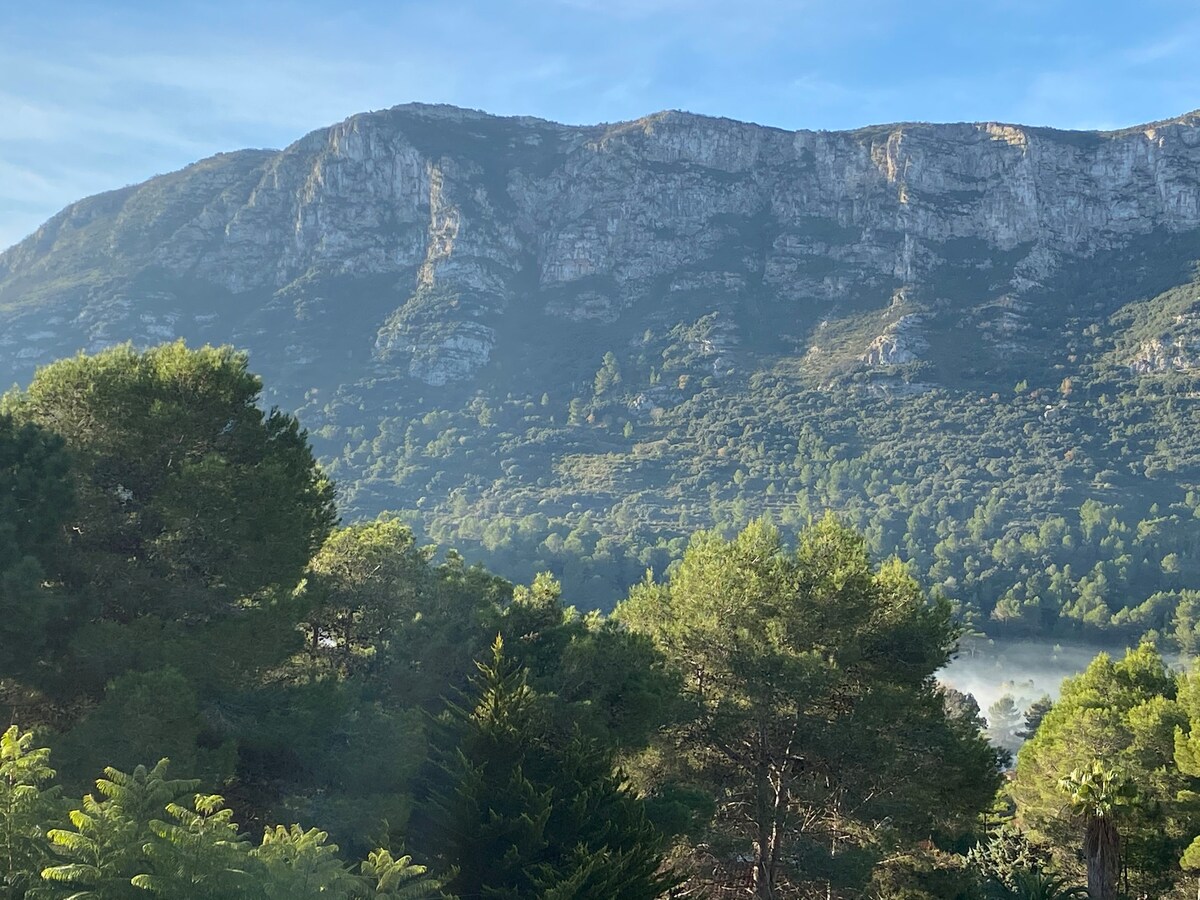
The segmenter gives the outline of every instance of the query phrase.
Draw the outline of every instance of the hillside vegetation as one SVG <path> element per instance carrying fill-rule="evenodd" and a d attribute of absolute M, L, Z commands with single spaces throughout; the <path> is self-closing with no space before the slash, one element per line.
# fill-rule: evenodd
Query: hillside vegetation
<path fill-rule="evenodd" d="M 900 554 L 922 578 L 955 601 L 968 621 L 992 634 L 1043 634 L 1131 640 L 1150 633 L 1192 646 L 1200 554 L 1200 378 L 1187 365 L 1140 373 L 1130 370 L 1135 349 L 1163 338 L 1186 346 L 1200 287 L 1190 283 L 1125 307 L 1087 326 L 1078 318 L 1063 329 L 1055 355 L 1039 361 L 1016 357 L 983 376 L 956 371 L 946 379 L 930 359 L 881 370 L 844 357 L 831 372 L 788 357 L 767 358 L 721 346 L 723 319 L 714 313 L 594 354 L 588 362 L 530 358 L 540 373 L 527 393 L 424 391 L 417 397 L 396 396 L 393 382 L 381 380 L 311 398 L 299 411 L 314 426 L 314 443 L 341 485 L 341 505 L 352 516 L 396 507 L 429 538 L 466 548 L 510 578 L 529 566 L 553 571 L 582 602 L 606 607 L 649 567 L 660 573 L 681 551 L 691 530 L 720 522 L 739 526 L 764 513 L 789 532 L 831 508 L 863 531 L 874 554 Z M 560 369 L 576 373 L 570 381 L 549 374 Z M 390 411 L 378 420 L 369 417 L 381 405 Z"/>
<path fill-rule="evenodd" d="M 261 383 L 238 351 L 171 343 L 140 352 L 125 346 L 55 362 L 0 402 L 0 703 L 16 724 L 0 736 L 0 883 L 11 898 L 131 900 L 150 894 L 173 898 L 538 898 L 542 900 L 732 896 L 899 900 L 1034 900 L 1086 896 L 1190 897 L 1200 846 L 1200 710 L 1195 676 L 1173 672 L 1149 642 L 1115 660 L 1103 653 L 1053 701 L 1038 701 L 1026 712 L 998 703 L 984 720 L 974 699 L 937 683 L 963 632 L 950 600 L 928 594 L 901 559 L 873 560 L 863 535 L 827 513 L 786 538 L 767 520 L 693 533 L 676 564 L 616 597 L 613 613 L 581 613 L 548 572 L 514 585 L 452 551 L 426 547 L 394 516 L 338 526 L 332 488 L 295 417 L 259 409 Z M 987 736 L 1029 737 L 1014 760 Z M 1106 527 L 1103 511 L 1087 505 L 1079 529 Z"/>
<path fill-rule="evenodd" d="M 650 567 L 661 577 L 696 529 L 738 528 L 765 513 L 789 536 L 830 508 L 861 531 L 878 557 L 897 553 L 974 626 L 992 633 L 1194 642 L 1200 483 L 1200 327 L 1197 240 L 1200 229 L 1200 120 L 1194 114 L 1117 132 L 1068 132 L 993 123 L 883 125 L 850 132 L 794 132 L 671 111 L 616 125 L 576 126 L 419 104 L 353 116 L 278 151 L 237 151 L 70 206 L 0 258 L 0 379 L 23 386 L 39 364 L 130 340 L 140 348 L 173 339 L 245 347 L 267 381 L 266 401 L 303 418 L 347 522 L 395 512 L 423 539 L 456 546 L 514 581 L 549 569 L 577 603 L 609 609 Z"/>

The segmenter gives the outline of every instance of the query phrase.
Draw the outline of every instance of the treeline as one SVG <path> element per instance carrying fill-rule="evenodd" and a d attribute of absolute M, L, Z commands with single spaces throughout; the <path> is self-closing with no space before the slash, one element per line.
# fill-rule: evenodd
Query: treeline
<path fill-rule="evenodd" d="M 1084 790 L 1077 822 L 1058 784 L 1074 767 L 1100 765 L 1127 849 L 1121 863 L 1130 885 L 1180 886 L 1179 860 L 1196 831 L 1190 694 L 1146 647 L 1118 665 L 1103 659 L 1050 710 L 1021 756 L 1010 800 L 996 804 L 1007 753 L 988 744 L 974 700 L 939 688 L 934 675 L 953 652 L 960 630 L 949 601 L 929 598 L 900 561 L 873 564 L 866 538 L 830 516 L 814 520 L 791 542 L 761 519 L 730 535 L 701 530 L 661 580 L 648 575 L 608 615 L 578 612 L 547 573 L 516 586 L 448 551 L 439 555 L 395 517 L 338 527 L 333 492 L 295 418 L 258 408 L 261 386 L 237 351 L 175 344 L 140 353 L 126 347 L 54 363 L 0 402 L 0 698 L 15 723 L 0 742 L 0 874 L 7 896 L 64 898 L 355 897 L 633 898 L 723 896 L 979 900 L 1083 877 L 1073 852 L 1096 817 Z"/>
<path fill-rule="evenodd" d="M 1103 356 L 1110 343 L 1094 328 L 1070 336 L 1072 366 L 1026 365 L 1001 389 L 926 381 L 920 368 L 853 375 L 819 386 L 786 361 L 759 372 L 762 360 L 722 343 L 724 323 L 711 316 L 595 357 L 595 375 L 505 395 L 427 391 L 417 398 L 384 381 L 342 387 L 333 397 L 315 394 L 301 408 L 321 454 L 343 486 L 346 508 L 369 514 L 401 504 L 431 539 L 470 548 L 494 570 L 516 577 L 531 565 L 552 571 L 579 602 L 608 609 L 649 564 L 659 570 L 682 551 L 692 530 L 723 522 L 737 528 L 767 513 L 790 535 L 830 508 L 865 535 L 872 553 L 911 561 L 923 581 L 943 591 L 975 626 L 992 634 L 1135 641 L 1150 632 L 1164 642 L 1193 627 L 1195 597 L 1182 594 L 1200 574 L 1200 395 L 1194 375 L 1135 376 Z M 363 415 L 366 409 L 387 409 L 382 417 Z"/>

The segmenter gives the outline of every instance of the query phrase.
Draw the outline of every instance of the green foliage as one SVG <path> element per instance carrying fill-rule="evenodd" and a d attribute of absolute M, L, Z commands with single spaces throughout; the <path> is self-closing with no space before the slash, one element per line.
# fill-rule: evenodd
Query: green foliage
<path fill-rule="evenodd" d="M 59 437 L 33 424 L 18 425 L 10 415 L 0 412 L 0 676 L 25 673 L 39 659 L 53 635 L 51 625 L 58 623 L 65 604 L 59 586 L 48 582 L 59 549 L 60 527 L 74 507 L 74 494 L 68 474 L 69 459 Z"/>
<path fill-rule="evenodd" d="M 1200 824 L 1197 805 L 1189 798 L 1200 785 L 1177 758 L 1177 742 L 1190 732 L 1191 717 L 1178 695 L 1177 681 L 1151 646 L 1143 645 L 1116 662 L 1103 653 L 1078 677 L 1064 681 L 1060 698 L 1046 714 L 1034 736 L 1021 748 L 1011 791 L 1021 823 L 1056 847 L 1064 863 L 1073 863 L 1076 849 L 1111 845 L 1119 828 L 1121 863 L 1129 869 L 1131 881 L 1154 893 L 1170 881 L 1170 872 Z"/>
<path fill-rule="evenodd" d="M 1120 876 L 1121 840 L 1116 818 L 1118 806 L 1128 803 L 1136 798 L 1136 786 L 1121 773 L 1107 768 L 1097 759 L 1087 769 L 1076 769 L 1059 781 L 1059 788 L 1068 795 L 1073 811 L 1084 820 L 1085 828 L 1083 850 L 1087 862 L 1088 894 L 1101 900 L 1116 900 Z"/>
<path fill-rule="evenodd" d="M 229 713 L 238 715 L 240 807 L 249 809 L 258 819 L 320 822 L 350 854 L 359 855 L 405 831 L 411 809 L 413 781 L 427 754 L 422 711 L 383 705 L 361 685 L 324 679 L 292 685 L 276 685 L 241 698 Z"/>
<path fill-rule="evenodd" d="M 876 559 L 899 554 L 923 582 L 940 589 L 973 624 L 995 636 L 1042 634 L 1135 641 L 1151 630 L 1170 637 L 1181 592 L 1194 586 L 1200 538 L 1196 499 L 1200 482 L 1195 373 L 1134 374 L 1127 363 L 1160 326 L 1178 336 L 1177 315 L 1190 315 L 1194 280 L 1169 298 L 1152 296 L 1176 275 L 1154 268 L 1163 247 L 1142 246 L 1122 258 L 1135 282 L 1097 283 L 1091 265 L 1038 301 L 1026 339 L 1048 342 L 1029 354 L 1005 350 L 934 301 L 920 305 L 925 326 L 950 337 L 930 348 L 928 361 L 911 367 L 867 369 L 858 361 L 868 344 L 895 320 L 893 313 L 842 308 L 784 341 L 760 329 L 780 315 L 748 316 L 703 293 L 650 331 L 639 317 L 612 324 L 610 346 L 619 347 L 619 385 L 597 377 L 596 358 L 573 350 L 596 333 L 556 321 L 537 346 L 465 387 L 435 391 L 400 391 L 386 378 L 370 376 L 304 398 L 302 412 L 323 424 L 317 446 L 339 478 L 347 514 L 372 516 L 384 508 L 412 508 L 414 528 L 438 542 L 458 546 L 514 581 L 540 570 L 553 571 L 574 603 L 606 609 L 651 567 L 660 572 L 681 553 L 691 531 L 717 524 L 738 528 L 766 513 L 790 536 L 830 508 L 863 532 Z M 960 296 L 960 276 L 985 293 L 998 267 L 1016 265 L 1021 253 L 1000 259 L 993 248 L 954 248 L 945 262 L 940 296 Z M 1131 331 L 1128 315 L 1104 318 L 1135 297 L 1154 312 Z M 490 411 L 492 425 L 477 424 L 481 403 Z M 552 408 L 538 403 L 551 384 Z"/>
<path fill-rule="evenodd" d="M 491 662 L 479 664 L 472 709 L 451 705 L 440 732 L 438 766 L 432 776 L 427 839 L 431 858 L 438 858 L 450 891 L 463 896 L 514 898 L 532 896 L 588 898 L 655 898 L 664 893 L 675 880 L 661 871 L 661 841 L 637 800 L 614 773 L 612 755 L 576 734 L 565 738 L 552 730 L 524 671 L 505 660 L 501 638 L 495 639 Z"/>
<path fill-rule="evenodd" d="M 1200 835 L 1189 844 L 1180 860 L 1180 867 L 1186 871 L 1193 871 L 1200 870 Z"/>
<path fill-rule="evenodd" d="M 21 556 L 32 555 L 44 564 L 51 559 L 58 530 L 75 505 L 69 474 L 70 459 L 64 448 L 64 442 L 54 432 L 30 423 L 18 424 L 9 413 L 0 413 L 0 522 L 3 528 L 1 546 L 5 552 L 3 562 L 7 568 Z"/>
<path fill-rule="evenodd" d="M 125 348 L 44 368 L 28 391 L 7 395 L 9 433 L 0 428 L 0 475 L 34 494 L 0 510 L 13 523 L 2 559 L 30 566 L 23 579 L 41 606 L 13 631 L 45 649 L 32 665 L 13 654 L 3 689 L 46 726 L 68 785 L 102 764 L 116 765 L 64 824 L 54 829 L 53 793 L 36 765 L 12 782 L 11 834 L 33 857 L 10 865 L 10 884 L 47 896 L 437 897 L 442 887 L 408 857 L 370 849 L 411 839 L 453 891 L 499 897 L 657 897 L 674 885 L 659 824 L 679 841 L 674 853 L 698 874 L 753 867 L 760 891 L 803 889 L 926 896 L 963 889 L 965 875 L 942 850 L 970 842 L 977 812 L 991 805 L 1001 757 L 981 736 L 978 707 L 937 688 L 933 677 L 958 638 L 950 603 L 929 600 L 911 575 L 917 564 L 871 563 L 872 539 L 829 518 L 801 530 L 793 552 L 778 529 L 756 520 L 733 539 L 702 531 L 662 581 L 648 575 L 613 618 L 577 612 L 549 571 L 518 588 L 449 550 L 440 557 L 394 516 L 331 531 L 327 486 L 294 419 L 258 412 L 259 385 L 237 353 L 175 345 L 140 354 Z M 625 547 L 583 512 L 570 528 L 541 540 L 554 560 L 601 561 L 626 573 L 664 564 L 683 550 L 679 539 Z M 617 446 L 630 439 L 620 399 L 640 362 L 613 358 L 576 428 L 603 430 Z M 680 343 L 660 360 L 671 390 L 695 392 L 704 377 L 684 348 L 721 338 L 715 319 L 673 334 Z M 136 764 L 148 754 L 171 756 L 177 771 L 219 788 L 254 822 L 305 822 L 270 828 L 257 848 L 244 839 L 223 799 Z M 454 456 L 466 431 L 441 413 L 405 424 L 405 443 Z M 619 485 L 624 451 L 571 462 L 573 476 Z M 505 441 L 511 408 L 481 396 L 468 403 L 473 422 Z M 1104 504 L 1089 504 L 1080 516 L 1079 533 L 1101 542 L 1124 535 Z M 1177 709 L 1146 725 L 1187 756 L 1191 720 Z M 737 489 L 772 488 L 753 451 L 728 469 Z M 1164 593 L 1128 615 L 1158 627 L 1182 605 Z M 518 532 L 531 539 L 559 522 L 552 505 L 523 519 Z M 833 461 L 823 437 L 806 431 L 795 456 Z M 1114 572 L 1102 565 L 1084 576 L 1089 605 Z M 1156 572 L 1170 552 L 1155 522 L 1139 530 L 1155 547 Z M 647 462 L 667 452 L 637 419 Z M 720 445 L 727 449 L 761 440 L 750 425 Z M 499 548 L 509 524 L 479 522 Z M 444 697 L 464 689 L 472 700 L 445 713 Z M 1005 514 L 999 503 L 977 519 L 982 532 Z M 502 635 L 488 666 L 473 663 L 496 634 Z M 504 460 L 510 475 L 530 460 Z M 587 569 L 561 573 L 574 585 Z M 1055 524 L 1039 540 L 1064 534 Z"/>
<path fill-rule="evenodd" d="M 334 531 L 312 560 L 303 589 L 303 600 L 311 607 L 304 623 L 309 654 L 325 660 L 344 676 L 376 663 L 381 655 L 387 656 L 390 638 L 436 604 L 429 595 L 436 589 L 436 580 L 430 566 L 431 551 L 417 548 L 411 529 L 394 519 L 384 519 Z"/>
<path fill-rule="evenodd" d="M 17 675 L 3 686 L 24 717 L 53 728 L 66 782 L 81 785 L 103 764 L 131 767 L 148 755 L 173 757 L 179 771 L 223 784 L 241 766 L 238 743 L 248 727 L 236 711 L 285 664 L 303 641 L 295 626 L 303 607 L 290 593 L 335 520 L 332 487 L 316 465 L 305 434 L 292 416 L 260 410 L 261 381 L 247 370 L 247 355 L 228 348 L 188 349 L 181 341 L 138 353 L 128 345 L 42 367 L 26 390 L 7 393 L 0 407 L 0 613 L 0 676 Z"/>
<path fill-rule="evenodd" d="M 203 743 L 212 744 L 210 731 L 203 718 L 195 688 L 177 671 L 169 668 L 147 672 L 129 672 L 109 683 L 104 699 L 60 743 L 59 751 L 72 771 L 94 771 L 107 763 L 122 769 L 130 769 L 148 755 L 173 759 L 173 768 L 190 776 L 201 777 L 208 783 L 220 783 L 232 776 L 236 761 L 236 748 L 231 742 L 204 748 Z"/>
<path fill-rule="evenodd" d="M 394 857 L 388 850 L 378 849 L 371 852 L 368 857 L 361 865 L 361 870 L 373 897 L 390 900 L 433 900 L 445 897 L 429 877 L 425 866 L 414 864 L 411 856 Z"/>
<path fill-rule="evenodd" d="M 1011 886 L 1001 887 L 992 894 L 995 900 L 1086 900 L 1089 896 L 1088 890 L 1083 886 L 1075 885 L 1065 876 L 1042 871 L 1018 872 L 1014 877 Z"/>
<path fill-rule="evenodd" d="M 241 833 L 221 795 L 194 794 L 187 805 L 182 801 L 197 782 L 167 778 L 165 758 L 152 769 L 140 765 L 129 774 L 110 767 L 78 808 L 69 812 L 70 827 L 50 828 L 61 813 L 56 787 L 46 786 L 53 777 L 47 748 L 34 748 L 32 735 L 12 726 L 0 739 L 0 859 L 5 897 L 80 900 L 114 900 L 155 895 L 180 900 L 339 898 L 343 900 L 444 900 L 438 885 L 410 856 L 394 856 L 384 848 L 374 850 L 357 867 L 345 862 L 323 831 L 292 826 L 267 827 L 261 843 L 255 848 Z"/>
<path fill-rule="evenodd" d="M 293 583 L 334 522 L 332 488 L 316 466 L 305 436 L 294 418 L 275 411 L 265 414 L 257 406 L 262 383 L 247 371 L 247 356 L 230 348 L 190 350 L 179 341 L 140 353 L 125 345 L 91 356 L 82 355 L 41 368 L 27 389 L 6 395 L 3 406 L 19 421 L 51 429 L 69 448 L 78 503 L 70 519 L 71 553 L 64 574 L 70 587 L 104 617 L 124 621 L 151 612 L 204 618 L 270 585 Z"/>
<path fill-rule="evenodd" d="M 288 828 L 277 826 L 265 829 L 261 844 L 251 852 L 252 857 L 262 864 L 266 872 L 264 891 L 267 900 L 322 900 L 326 897 L 353 897 L 359 888 L 359 881 L 338 855 L 338 846 L 329 842 L 327 833 L 314 828 L 304 830 L 297 824 Z"/>
<path fill-rule="evenodd" d="M 590 738 L 626 751 L 643 748 L 658 727 L 672 717 L 678 695 L 678 682 L 666 668 L 661 654 L 645 636 L 635 634 L 596 614 L 582 616 L 562 602 L 560 584 L 548 573 L 538 573 L 530 587 L 516 586 L 512 602 L 504 608 L 498 626 L 509 655 L 526 670 L 532 686 L 541 693 L 550 713 L 564 732 L 576 729 Z"/>
<path fill-rule="evenodd" d="M 195 795 L 192 808 L 175 803 L 166 804 L 165 811 L 170 820 L 151 819 L 148 827 L 155 839 L 144 845 L 149 873 L 135 875 L 130 881 L 134 887 L 174 900 L 223 900 L 230 897 L 251 895 L 254 875 L 247 865 L 248 842 L 241 838 L 231 810 L 224 806 L 224 798 L 217 795 Z"/>
<path fill-rule="evenodd" d="M 621 377 L 619 366 L 615 356 L 611 351 L 604 354 L 602 367 L 597 371 L 594 380 L 594 393 L 597 398 L 601 397 L 620 385 Z"/>
<path fill-rule="evenodd" d="M 167 762 L 164 758 L 152 770 L 140 765 L 129 774 L 111 768 L 105 769 L 106 777 L 95 782 L 101 800 L 92 793 L 84 797 L 82 807 L 70 812 L 71 828 L 51 829 L 47 835 L 60 862 L 42 869 L 42 879 L 62 887 L 78 900 L 135 900 L 144 896 L 131 880 L 151 868 L 145 847 L 153 835 L 149 825 L 152 817 L 195 787 L 196 782 L 166 779 Z"/>
<path fill-rule="evenodd" d="M 1118 806 L 1132 801 L 1136 796 L 1136 785 L 1122 773 L 1106 768 L 1099 760 L 1095 760 L 1090 767 L 1074 769 L 1059 781 L 1060 790 L 1066 793 L 1075 812 L 1089 819 L 1108 819 L 1116 816 Z"/>
<path fill-rule="evenodd" d="M 665 584 L 646 580 L 617 610 L 618 619 L 653 639 L 680 675 L 693 712 L 669 735 L 677 776 L 698 782 L 719 799 L 714 835 L 729 857 L 749 858 L 758 896 L 768 896 L 776 883 L 819 877 L 833 881 L 857 878 L 862 858 L 853 852 L 882 840 L 885 829 L 900 838 L 964 826 L 990 802 L 998 781 L 998 759 L 979 733 L 975 721 L 948 716 L 942 694 L 933 688 L 932 673 L 946 661 L 956 638 L 945 603 L 930 605 L 902 566 L 893 562 L 873 570 L 861 537 L 829 517 L 803 532 L 796 552 L 785 552 L 777 529 L 755 521 L 729 542 L 714 532 L 698 533 Z"/>
<path fill-rule="evenodd" d="M 994 744 L 1014 752 L 1020 745 L 1018 734 L 1024 718 L 1010 694 L 1004 694 L 987 709 L 987 735 Z"/>
<path fill-rule="evenodd" d="M 49 765 L 49 749 L 33 747 L 33 734 L 12 725 L 0 737 L 0 864 L 3 868 L 0 880 L 5 896 L 19 898 L 23 896 L 50 857 L 46 834 L 47 824 L 59 814 L 58 789 L 47 785 L 56 775 Z"/>
<path fill-rule="evenodd" d="M 1046 715 L 1053 707 L 1053 701 L 1048 695 L 1044 696 L 1034 701 L 1026 711 L 1021 729 L 1016 732 L 1016 736 L 1022 740 L 1028 740 L 1036 733 Z"/>
<path fill-rule="evenodd" d="M 1005 889 L 1016 890 L 1018 878 L 1024 874 L 1041 872 L 1049 869 L 1050 855 L 1046 848 L 1032 842 L 1025 833 L 1007 822 L 989 832 L 986 842 L 979 842 L 966 856 L 967 863 L 981 879 Z"/>

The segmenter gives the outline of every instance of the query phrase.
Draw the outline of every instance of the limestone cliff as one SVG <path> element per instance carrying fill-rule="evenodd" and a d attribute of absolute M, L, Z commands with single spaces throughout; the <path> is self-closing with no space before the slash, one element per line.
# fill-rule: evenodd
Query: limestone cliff
<path fill-rule="evenodd" d="M 1200 115 L 1109 133 L 1066 132 L 999 124 L 900 124 L 843 132 L 792 132 L 671 111 L 612 126 L 574 127 L 437 106 L 411 105 L 358 116 L 308 135 L 283 151 L 246 151 L 217 156 L 172 174 L 73 204 L 0 258 L 0 376 L 23 381 L 37 362 L 128 338 L 145 343 L 176 335 L 249 344 L 285 374 L 332 356 L 377 375 L 403 374 L 432 386 L 467 381 L 538 329 L 627 327 L 629 333 L 714 312 L 725 318 L 733 346 L 761 327 L 797 358 L 831 358 L 821 328 L 838 330 L 845 360 L 877 366 L 902 365 L 962 340 L 946 329 L 965 325 L 999 355 L 1036 338 L 1045 294 L 1059 274 L 1148 238 L 1185 235 L 1200 227 Z M 1147 370 L 1174 364 L 1174 349 L 1143 353 Z"/>

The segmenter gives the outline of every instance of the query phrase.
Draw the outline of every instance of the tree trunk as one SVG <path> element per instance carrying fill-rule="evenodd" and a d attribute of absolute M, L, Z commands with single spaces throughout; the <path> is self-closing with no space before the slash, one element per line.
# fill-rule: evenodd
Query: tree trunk
<path fill-rule="evenodd" d="M 1087 825 L 1085 840 L 1085 852 L 1087 863 L 1088 887 L 1089 900 L 1116 900 L 1118 888 L 1119 874 L 1120 839 L 1115 825 L 1110 818 L 1095 817 L 1090 819 Z"/>
<path fill-rule="evenodd" d="M 781 849 L 781 817 L 784 812 L 784 789 L 781 775 L 765 759 L 759 762 L 755 776 L 756 781 L 754 869 L 752 874 L 753 896 L 758 900 L 776 900 L 778 895 L 775 888 Z M 764 733 L 761 739 L 766 744 Z"/>
<path fill-rule="evenodd" d="M 753 876 L 753 896 L 758 900 L 775 900 L 774 882 L 775 878 L 774 863 L 777 835 L 774 825 L 774 805 L 771 801 L 771 788 L 769 776 L 763 767 L 758 774 L 757 796 L 755 852 Z"/>

